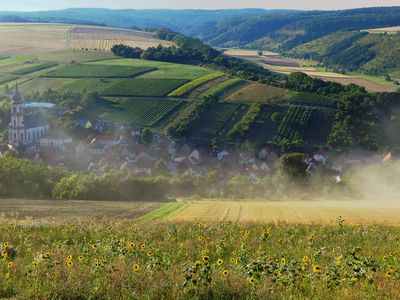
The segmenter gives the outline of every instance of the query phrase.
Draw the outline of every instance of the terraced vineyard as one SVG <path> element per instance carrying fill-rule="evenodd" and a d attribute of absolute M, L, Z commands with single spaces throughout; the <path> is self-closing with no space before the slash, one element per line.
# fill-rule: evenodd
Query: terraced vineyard
<path fill-rule="evenodd" d="M 170 92 L 169 96 L 176 97 L 181 97 L 186 94 L 192 91 L 203 84 L 215 79 L 223 76 L 225 74 L 221 73 L 217 72 L 218 73 L 215 73 L 198 78 L 182 86 L 171 93 Z"/>
<path fill-rule="evenodd" d="M 206 111 L 194 125 L 191 131 L 190 137 L 191 135 L 196 139 L 200 139 L 209 140 L 216 136 L 222 135 L 225 133 L 220 130 L 228 131 L 230 130 L 223 127 L 235 114 L 241 106 L 240 104 L 228 103 L 216 103 L 208 109 Z M 240 120 L 239 116 L 236 121 Z"/>
<path fill-rule="evenodd" d="M 283 142 L 302 142 L 311 117 L 312 108 L 308 107 L 290 107 L 288 111 L 282 121 L 280 126 L 279 126 L 277 134 L 274 138 L 274 142 L 279 144 Z"/>
<path fill-rule="evenodd" d="M 101 115 L 101 118 L 114 121 L 117 124 L 131 125 L 132 124 L 145 127 L 152 127 L 157 125 L 165 119 L 171 117 L 182 109 L 186 103 L 184 100 L 168 98 L 163 99 L 157 98 L 107 98 L 111 105 L 111 108 L 106 112 Z"/>
<path fill-rule="evenodd" d="M 228 90 L 242 83 L 244 81 L 243 80 L 238 78 L 235 78 L 228 80 L 221 83 L 222 84 L 217 85 L 210 90 L 206 93 L 205 92 L 204 96 L 214 96 L 216 97 L 221 95 L 227 91 Z"/>
<path fill-rule="evenodd" d="M 118 66 L 95 64 L 78 64 L 76 65 L 68 66 L 55 71 L 50 72 L 45 75 L 46 77 L 65 78 L 126 78 L 135 76 L 157 69 L 155 68 L 140 66 L 133 67 L 127 66 Z"/>
<path fill-rule="evenodd" d="M 289 102 L 294 105 L 304 106 L 317 107 L 330 108 L 335 109 L 337 104 L 337 101 L 331 98 L 321 95 L 314 94 L 310 93 L 299 93 L 297 94 L 296 94 L 290 98 Z"/>

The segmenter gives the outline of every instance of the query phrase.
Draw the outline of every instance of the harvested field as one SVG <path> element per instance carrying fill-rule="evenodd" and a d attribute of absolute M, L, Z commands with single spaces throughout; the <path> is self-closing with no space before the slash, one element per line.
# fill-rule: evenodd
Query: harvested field
<path fill-rule="evenodd" d="M 225 100 L 233 101 L 237 101 L 250 102 L 254 101 L 265 102 L 269 102 L 279 98 L 284 97 L 287 93 L 287 91 L 283 89 L 263 84 L 257 83 L 253 83 L 246 85 L 242 88 L 228 96 Z"/>
<path fill-rule="evenodd" d="M 93 49 L 105 51 L 109 51 L 114 45 L 122 44 L 134 47 L 138 47 L 144 49 L 151 47 L 155 47 L 159 45 L 168 46 L 174 45 L 172 42 L 155 39 L 152 33 L 134 30 L 114 28 L 91 26 L 85 26 L 77 25 L 79 26 L 74 26 L 70 32 L 70 48 L 77 49 Z"/>
<path fill-rule="evenodd" d="M 395 26 L 395 27 L 377 28 L 373 29 L 361 30 L 361 32 L 376 33 L 380 34 L 382 33 L 395 34 L 399 32 L 400 32 L 400 26 Z"/>
<path fill-rule="evenodd" d="M 333 223 L 341 216 L 350 224 L 375 224 L 400 225 L 400 204 L 395 202 L 375 201 L 361 201 L 354 200 L 344 201 L 322 201 L 256 201 L 252 202 L 248 201 L 242 202 L 226 201 L 196 201 L 176 213 L 167 217 L 167 221 L 182 221 L 217 222 L 224 221 L 243 222 L 272 223 L 328 224 Z"/>
<path fill-rule="evenodd" d="M 377 83 L 366 79 L 349 77 L 345 78 L 328 77 L 322 76 L 317 76 L 323 80 L 336 82 L 347 85 L 350 84 L 354 84 L 365 87 L 368 90 L 374 92 L 393 92 L 397 91 L 398 87 L 394 86 L 390 86 Z"/>
<path fill-rule="evenodd" d="M 71 25 L 54 24 L 35 24 L 13 23 L 0 23 L 0 55 L 12 55 L 29 54 L 67 49 L 67 34 L 71 27 Z"/>

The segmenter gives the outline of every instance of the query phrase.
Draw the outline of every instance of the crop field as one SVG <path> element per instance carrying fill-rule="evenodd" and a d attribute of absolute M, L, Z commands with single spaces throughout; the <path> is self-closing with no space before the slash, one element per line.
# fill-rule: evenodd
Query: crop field
<path fill-rule="evenodd" d="M 127 78 L 131 77 L 147 72 L 149 72 L 156 69 L 142 66 L 135 67 L 125 66 L 118 66 L 95 64 L 97 65 L 89 64 L 78 64 L 74 65 L 68 66 L 46 74 L 45 77 L 71 78 Z"/>
<path fill-rule="evenodd" d="M 104 51 L 108 51 L 115 45 L 122 44 L 134 47 L 138 47 L 144 49 L 151 47 L 155 47 L 159 45 L 168 46 L 175 45 L 171 42 L 153 38 L 153 33 L 134 30 L 108 27 L 89 26 L 77 25 L 72 28 L 69 33 L 70 38 L 69 43 L 70 43 L 69 47 L 73 49 L 92 49 Z"/>
<path fill-rule="evenodd" d="M 389 224 L 399 225 L 400 207 L 395 203 L 339 201 L 244 202 L 200 201 L 182 207 L 179 203 L 168 204 L 137 221 L 132 220 L 149 210 L 158 208 L 159 204 L 147 203 L 69 202 L 8 200 L 0 208 L 3 213 L 0 222 L 0 244 L 2 259 L 0 263 L 0 297 L 18 299 L 87 299 L 128 299 L 132 298 L 165 299 L 342 299 L 344 295 L 348 299 L 396 299 L 400 292 L 399 278 L 400 264 L 398 244 L 399 228 L 382 224 L 387 219 Z M 155 220 L 159 217 L 166 218 L 166 222 Z"/>
<path fill-rule="evenodd" d="M 169 98 L 162 99 L 158 98 L 107 98 L 110 102 L 111 106 L 108 110 L 101 115 L 101 118 L 114 121 L 117 124 L 130 125 L 134 124 L 139 126 L 150 127 L 156 126 L 161 122 L 179 112 L 179 110 L 183 108 L 185 102 L 181 100 Z"/>
<path fill-rule="evenodd" d="M 50 61 L 62 64 L 70 64 L 71 62 L 80 63 L 85 62 L 89 62 L 113 59 L 115 56 L 110 52 L 93 51 L 73 50 L 62 50 L 56 51 L 35 54 L 37 58 L 43 61 Z"/>
<path fill-rule="evenodd" d="M 12 72 L 13 74 L 18 75 L 24 75 L 48 69 L 57 65 L 56 63 L 48 62 L 46 63 L 41 63 L 30 66 L 20 68 Z"/>
<path fill-rule="evenodd" d="M 177 79 L 175 78 L 191 80 L 214 73 L 216 72 L 213 70 L 201 67 L 190 65 L 177 64 L 165 62 L 151 61 L 136 59 L 110 59 L 112 60 L 107 60 L 90 63 L 91 64 L 111 65 L 116 66 L 122 66 L 143 67 L 156 68 L 157 70 L 145 74 L 139 77 L 142 78 L 168 78 Z"/>
<path fill-rule="evenodd" d="M 41 92 L 45 91 L 49 89 L 56 90 L 62 90 L 65 86 L 70 85 L 79 79 L 67 78 L 51 78 L 37 77 L 39 78 L 34 78 L 24 83 L 19 85 L 19 87 L 20 91 L 24 94 L 31 94 L 33 90 L 34 91 Z"/>
<path fill-rule="evenodd" d="M 176 97 L 181 97 L 191 92 L 195 89 L 204 84 L 208 82 L 221 77 L 225 75 L 222 73 L 217 72 L 215 73 L 198 78 L 184 85 L 172 92 L 169 96 Z"/>
<path fill-rule="evenodd" d="M 14 80 L 18 78 L 18 77 L 6 75 L 7 76 L 0 76 L 0 85 Z"/>
<path fill-rule="evenodd" d="M 336 107 L 337 102 L 333 99 L 322 95 L 313 94 L 309 93 L 298 93 L 290 97 L 289 102 L 294 105 L 303 106 L 317 107 L 330 108 L 335 109 Z"/>
<path fill-rule="evenodd" d="M 244 83 L 245 82 L 241 79 L 237 78 L 232 78 L 217 85 L 213 87 L 204 94 L 203 96 L 213 96 L 217 97 L 220 96 L 225 93 L 229 90 L 239 85 Z"/>
<path fill-rule="evenodd" d="M 97 92 L 102 95 L 109 96 L 163 96 L 167 95 L 173 90 L 184 84 L 187 80 L 183 79 L 148 79 L 136 78 L 132 79 L 102 78 L 84 78 L 75 80 L 70 84 L 65 86 L 60 90 L 63 91 L 80 92 L 84 90 L 88 92 Z"/>
<path fill-rule="evenodd" d="M 294 142 L 299 141 L 303 141 L 306 130 L 307 130 L 310 118 L 311 118 L 312 108 L 308 107 L 290 107 L 283 119 L 278 129 L 277 135 L 274 138 L 274 142 L 279 143 L 285 141 Z"/>
<path fill-rule="evenodd" d="M 235 123 L 239 122 L 241 118 L 245 112 L 247 107 L 243 105 L 231 103 L 217 103 L 209 108 L 200 118 L 193 127 L 191 135 L 194 140 L 199 140 L 208 141 L 215 137 L 224 138 L 225 136 L 234 125 Z"/>
<path fill-rule="evenodd" d="M 46 52 L 67 49 L 67 34 L 71 27 L 71 25 L 54 24 L 26 24 L 4 23 L 0 23 L 0 55 L 5 56 Z"/>
<path fill-rule="evenodd" d="M 364 30 L 360 30 L 363 32 L 374 33 L 382 34 L 383 33 L 391 34 L 395 34 L 399 32 L 400 32 L 400 26 L 395 26 L 393 27 L 377 28 Z"/>
<path fill-rule="evenodd" d="M 246 85 L 242 88 L 226 97 L 226 100 L 230 101 L 239 102 L 251 102 L 255 101 L 260 102 L 270 102 L 279 99 L 287 94 L 286 90 L 280 88 L 258 83 L 251 83 Z"/>

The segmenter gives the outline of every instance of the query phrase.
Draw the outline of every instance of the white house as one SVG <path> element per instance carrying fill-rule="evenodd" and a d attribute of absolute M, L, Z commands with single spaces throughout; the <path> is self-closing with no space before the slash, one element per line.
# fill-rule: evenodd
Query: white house
<path fill-rule="evenodd" d="M 72 138 L 68 136 L 67 136 L 60 131 L 54 130 L 52 130 L 46 134 L 42 137 L 40 139 L 40 146 L 49 148 L 56 149 L 62 152 L 66 152 L 68 147 L 68 146 L 72 144 Z"/>

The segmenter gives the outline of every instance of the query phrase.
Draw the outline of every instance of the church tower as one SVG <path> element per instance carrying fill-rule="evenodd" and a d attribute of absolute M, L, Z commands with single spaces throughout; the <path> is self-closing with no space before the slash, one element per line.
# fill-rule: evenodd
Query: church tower
<path fill-rule="evenodd" d="M 9 127 L 9 143 L 14 146 L 18 147 L 20 143 L 25 143 L 25 138 L 26 140 L 25 133 L 24 119 L 23 108 L 23 101 L 18 89 L 18 85 L 16 85 L 14 92 L 11 98 L 11 121 Z"/>

